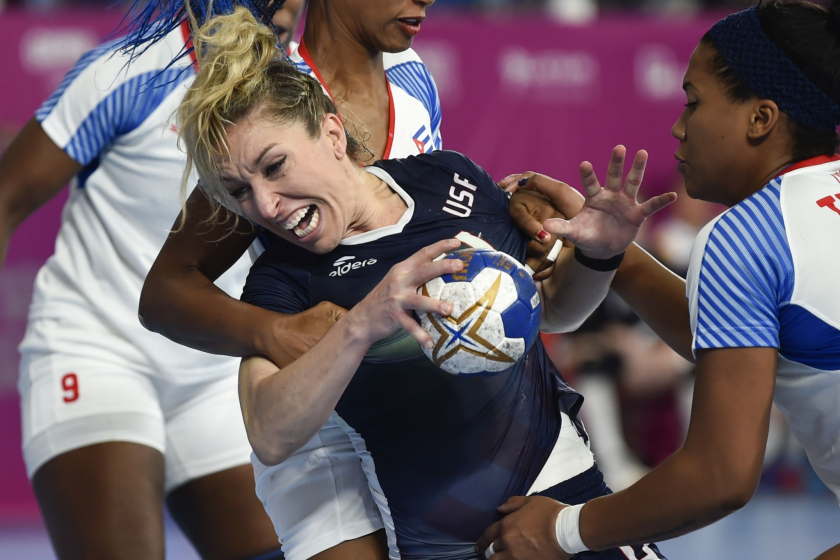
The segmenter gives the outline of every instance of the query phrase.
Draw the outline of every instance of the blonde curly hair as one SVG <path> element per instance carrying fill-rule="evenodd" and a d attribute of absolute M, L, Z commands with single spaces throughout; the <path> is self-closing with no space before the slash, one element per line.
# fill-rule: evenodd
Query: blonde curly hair
<path fill-rule="evenodd" d="M 336 107 L 317 80 L 298 70 L 285 57 L 276 37 L 269 28 L 257 22 L 249 10 L 240 6 L 230 14 L 213 17 L 198 29 L 193 38 L 199 72 L 177 110 L 177 123 L 187 155 L 187 163 L 182 182 L 182 227 L 186 217 L 185 198 L 192 166 L 197 170 L 201 187 L 207 194 L 213 209 L 209 222 L 218 223 L 223 206 L 233 211 L 234 229 L 238 223 L 240 208 L 237 200 L 228 193 L 220 179 L 219 158 L 229 153 L 227 127 L 256 115 L 282 124 L 301 123 L 312 140 L 319 138 L 323 118 L 328 114 L 338 114 Z M 347 139 L 347 154 L 357 162 L 364 147 L 348 134 Z M 224 222 L 232 217 L 226 212 Z"/>

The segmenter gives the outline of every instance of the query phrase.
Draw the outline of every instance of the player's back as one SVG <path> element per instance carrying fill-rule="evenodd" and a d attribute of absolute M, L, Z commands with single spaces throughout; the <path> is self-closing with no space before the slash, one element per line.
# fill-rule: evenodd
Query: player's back
<path fill-rule="evenodd" d="M 840 448 L 836 444 L 840 431 L 840 298 L 837 291 L 840 286 L 840 261 L 836 258 L 840 241 L 840 161 L 834 161 L 802 168 L 785 174 L 781 179 L 780 202 L 793 270 L 793 280 L 788 302 L 780 309 L 780 352 L 775 401 L 783 410 L 791 428 L 803 444 L 816 471 L 840 498 Z"/>

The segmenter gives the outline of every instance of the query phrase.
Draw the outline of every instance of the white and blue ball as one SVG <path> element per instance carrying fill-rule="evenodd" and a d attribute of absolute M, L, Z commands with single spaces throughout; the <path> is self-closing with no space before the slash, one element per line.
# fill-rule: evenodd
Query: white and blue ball
<path fill-rule="evenodd" d="M 423 351 L 437 366 L 450 373 L 463 376 L 496 374 L 510 368 L 525 355 L 538 336 L 541 316 L 541 304 L 536 285 L 527 270 L 517 261 L 505 253 L 484 249 L 464 249 L 447 254 L 444 258 L 464 260 L 464 266 L 461 271 L 434 279 L 421 286 L 418 292 L 453 304 L 453 310 L 449 318 L 433 313 L 417 313 L 421 326 L 428 332 L 434 342 L 434 347 Z"/>

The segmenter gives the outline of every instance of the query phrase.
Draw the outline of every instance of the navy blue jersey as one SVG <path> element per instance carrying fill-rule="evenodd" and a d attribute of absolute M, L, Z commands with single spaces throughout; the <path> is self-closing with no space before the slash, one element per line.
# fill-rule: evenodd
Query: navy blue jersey
<path fill-rule="evenodd" d="M 373 345 L 335 408 L 350 430 L 364 461 L 372 487 L 380 486 L 389 506 L 382 509 L 386 527 L 392 524 L 402 559 L 474 559 L 474 542 L 497 518 L 496 507 L 513 495 L 525 495 L 542 468 L 559 435 L 561 409 L 576 420 L 582 398 L 563 381 L 539 340 L 520 362 L 506 372 L 490 377 L 461 378 L 440 370 L 423 354 L 415 340 L 403 332 Z M 350 309 L 378 284 L 391 267 L 426 246 L 445 238 L 458 237 L 468 245 L 485 244 L 523 261 L 527 239 L 518 232 L 509 217 L 507 197 L 484 170 L 457 152 L 438 151 L 402 159 L 380 161 L 369 169 L 403 197 L 409 208 L 398 224 L 348 238 L 329 254 L 317 255 L 275 237 L 252 268 L 242 300 L 281 313 L 297 313 L 327 300 Z"/>

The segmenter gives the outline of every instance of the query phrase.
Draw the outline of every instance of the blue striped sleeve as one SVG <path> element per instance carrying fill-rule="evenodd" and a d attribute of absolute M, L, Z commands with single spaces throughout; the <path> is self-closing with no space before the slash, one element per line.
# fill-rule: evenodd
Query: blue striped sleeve
<path fill-rule="evenodd" d="M 184 68 L 171 68 L 164 71 L 156 70 L 138 75 L 122 83 L 102 99 L 79 126 L 64 149 L 71 158 L 85 165 L 94 159 L 118 137 L 127 134 L 144 122 L 172 91 L 192 75 L 190 71 Z"/>
<path fill-rule="evenodd" d="M 95 61 L 115 48 L 121 39 L 116 40 L 102 44 L 82 55 L 71 70 L 67 73 L 58 87 L 50 96 L 39 108 L 35 114 L 35 118 L 40 122 L 47 118 L 53 110 L 70 85 L 78 76 L 82 72 L 90 66 Z"/>
<path fill-rule="evenodd" d="M 779 347 L 779 307 L 790 300 L 793 291 L 794 271 L 780 204 L 780 180 L 774 180 L 763 189 L 732 208 L 714 226 L 707 241 L 699 273 L 695 349 L 743 347 Z"/>
<path fill-rule="evenodd" d="M 424 64 L 418 61 L 407 61 L 393 66 L 387 69 L 387 75 L 390 81 L 404 90 L 423 104 L 429 114 L 432 131 L 432 144 L 436 150 L 442 149 L 442 141 L 440 129 L 442 118 L 441 105 L 438 90 L 433 78 Z"/>

